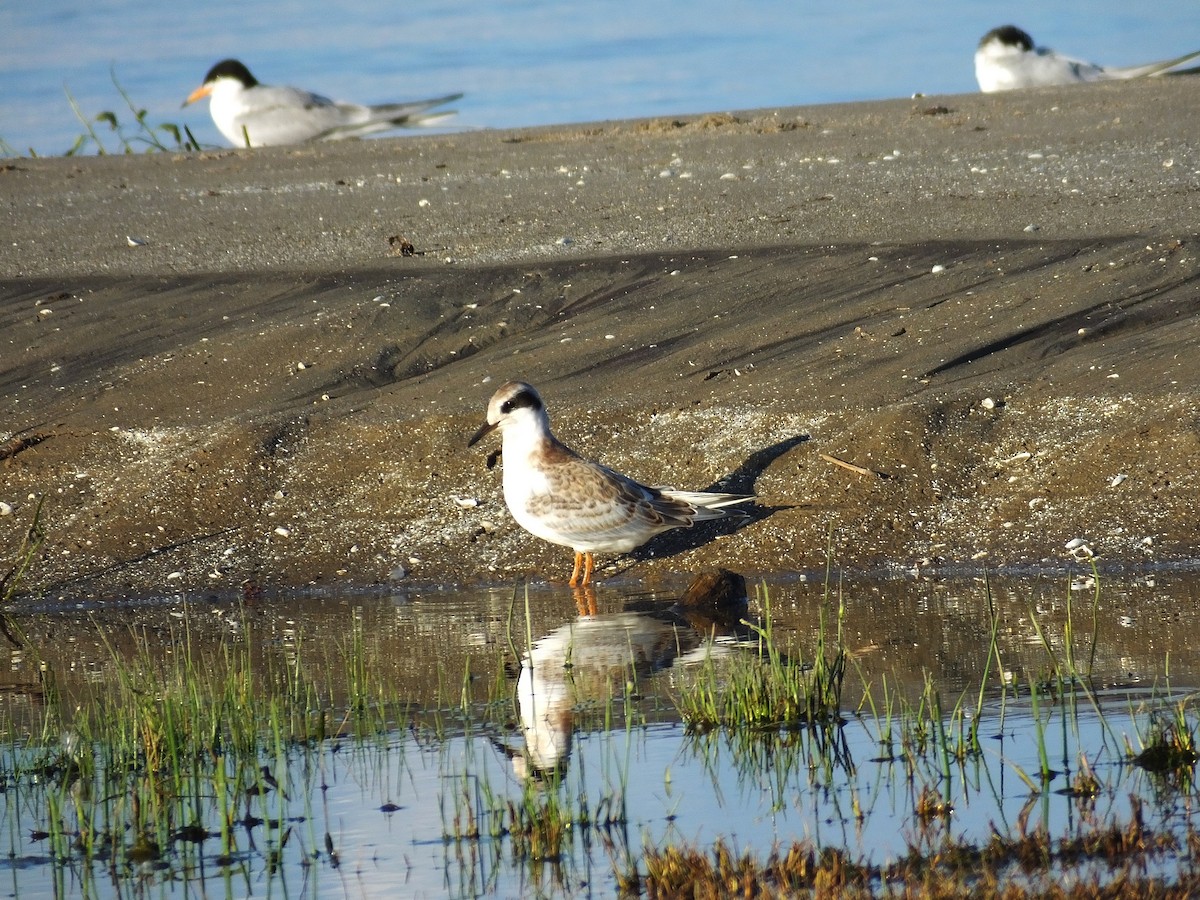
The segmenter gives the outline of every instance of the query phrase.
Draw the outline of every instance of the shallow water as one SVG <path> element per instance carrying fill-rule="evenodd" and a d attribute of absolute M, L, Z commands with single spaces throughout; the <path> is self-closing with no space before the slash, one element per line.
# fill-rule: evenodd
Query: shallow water
<path fill-rule="evenodd" d="M 708 660 L 746 653 L 747 628 L 714 644 L 665 609 L 678 589 L 631 596 L 611 584 L 597 592 L 595 614 L 582 614 L 572 592 L 545 586 L 524 592 L 415 592 L 390 596 L 267 597 L 247 605 L 200 599 L 13 612 L 44 662 L 14 651 L 5 675 L 0 845 L 10 851 L 0 881 L 18 896 L 119 896 L 135 885 L 169 896 L 271 894 L 453 896 L 614 893 L 617 867 L 636 863 L 645 845 L 722 840 L 764 856 L 773 846 L 805 839 L 880 863 L 951 837 L 974 844 L 1044 824 L 1052 836 L 1069 836 L 1109 820 L 1126 821 L 1136 797 L 1151 827 L 1180 835 L 1194 825 L 1187 790 L 1129 764 L 1126 750 L 1149 732 L 1150 708 L 1167 709 L 1200 681 L 1200 652 L 1194 643 L 1200 579 L 1177 572 L 1095 582 L 1084 573 L 1040 579 L 843 581 L 836 588 L 796 580 L 769 584 L 771 626 L 776 642 L 811 660 L 821 615 L 833 622 L 840 593 L 845 641 L 853 660 L 843 696 L 843 727 L 757 734 L 743 729 L 692 733 L 681 725 L 676 703 Z M 80 708 L 102 703 L 128 670 L 166 668 L 190 638 L 194 653 L 210 652 L 245 637 L 259 673 L 284 671 L 313 686 L 331 737 L 262 751 L 261 761 L 279 778 L 282 790 L 245 798 L 229 849 L 216 837 L 217 812 L 211 795 L 190 800 L 211 835 L 199 844 L 177 839 L 162 855 L 132 868 L 52 845 L 54 815 L 70 833 L 74 814 L 49 802 L 54 774 L 37 774 L 43 743 L 27 731 L 45 705 L 49 683 Z M 989 594 L 997 617 L 996 655 L 980 720 L 983 752 L 958 763 L 900 740 L 883 741 L 885 683 L 913 703 L 936 696 L 947 716 L 959 701 L 972 710 L 990 653 Z M 354 737 L 346 714 L 353 657 L 404 704 L 391 726 L 376 736 Z M 508 803 L 570 810 L 577 820 L 552 853 L 491 829 Z M 1094 693 L 1067 693 L 1033 706 L 1027 688 L 1067 664 L 1068 620 L 1077 670 L 1092 669 Z M 1085 759 L 1102 786 L 1094 800 L 1065 794 Z M 922 819 L 913 812 L 925 788 L 953 807 L 952 815 Z M 1030 789 L 1040 765 L 1039 740 L 1055 774 L 1041 793 Z M 66 792 L 87 802 L 105 789 L 99 781 Z M 768 610 L 759 594 L 746 617 L 761 625 Z M 1157 861 L 1167 875 L 1182 863 L 1169 854 Z M 62 724 L 65 748 L 72 732 L 69 709 Z M 1001 697 L 1001 681 L 1025 688 Z"/>
<path fill-rule="evenodd" d="M 219 0 L 179 7 L 110 0 L 94 3 L 53 0 L 0 5 L 0 138 L 18 153 L 64 153 L 83 130 L 68 105 L 65 88 L 89 117 L 110 109 L 125 123 L 133 118 L 113 83 L 113 76 L 153 123 L 187 124 L 202 144 L 223 145 L 204 108 L 180 111 L 179 105 L 217 59 L 236 55 L 265 82 L 295 84 L 339 98 L 378 103 L 463 91 L 458 127 L 508 127 L 707 112 L 975 91 L 971 54 L 982 33 L 1011 20 L 1054 48 L 1106 64 L 1129 64 L 1181 54 L 1200 47 L 1200 18 L 1188 15 L 1163 16 L 1153 9 L 1110 0 L 1048 4 L 1017 0 L 1000 10 L 985 1 L 882 4 L 725 3 L 673 0 L 642 7 L 605 0 L 572 4 L 517 0 L 463 6 L 443 0 L 397 7 L 354 0 L 332 11 L 328 4 Z"/>

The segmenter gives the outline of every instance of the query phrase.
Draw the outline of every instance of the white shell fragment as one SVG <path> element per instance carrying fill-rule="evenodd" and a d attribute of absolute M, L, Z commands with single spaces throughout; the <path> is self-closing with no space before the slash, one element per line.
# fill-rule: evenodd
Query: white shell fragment
<path fill-rule="evenodd" d="M 1128 477 L 1127 474 L 1119 473 L 1112 478 L 1110 482 L 1110 487 L 1116 487 L 1123 483 Z"/>
<path fill-rule="evenodd" d="M 481 501 L 477 498 L 469 497 L 460 497 L 452 494 L 451 497 L 458 506 L 465 509 L 477 507 L 481 505 Z"/>
<path fill-rule="evenodd" d="M 942 264 L 935 264 L 931 269 L 931 274 L 938 274 L 942 273 L 946 271 L 946 266 Z"/>
<path fill-rule="evenodd" d="M 1067 542 L 1065 547 L 1074 558 L 1081 561 L 1093 558 L 1095 554 L 1084 538 L 1076 537 Z"/>
<path fill-rule="evenodd" d="M 145 238 L 128 235 L 126 237 L 127 242 L 130 247 L 134 247 L 145 246 L 148 242 Z"/>

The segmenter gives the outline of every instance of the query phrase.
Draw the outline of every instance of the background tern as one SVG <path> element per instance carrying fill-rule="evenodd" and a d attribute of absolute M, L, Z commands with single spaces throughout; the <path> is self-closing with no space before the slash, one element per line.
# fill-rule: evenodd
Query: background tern
<path fill-rule="evenodd" d="M 294 87 L 262 85 L 241 62 L 227 58 L 213 66 L 206 75 L 203 84 L 186 99 L 184 106 L 206 97 L 210 97 L 210 113 L 218 129 L 236 147 L 260 147 L 356 137 L 400 127 L 428 126 L 455 114 L 452 110 L 429 113 L 424 111 L 461 98 L 461 93 L 420 101 L 370 106 L 338 101 Z"/>
<path fill-rule="evenodd" d="M 990 31 L 981 39 L 975 54 L 975 74 L 982 92 L 994 92 L 1022 88 L 1135 78 L 1165 74 L 1179 66 L 1200 56 L 1200 50 L 1172 59 L 1125 67 L 1106 67 L 1065 56 L 1048 48 L 1036 47 L 1030 35 L 1016 26 L 1007 25 Z"/>

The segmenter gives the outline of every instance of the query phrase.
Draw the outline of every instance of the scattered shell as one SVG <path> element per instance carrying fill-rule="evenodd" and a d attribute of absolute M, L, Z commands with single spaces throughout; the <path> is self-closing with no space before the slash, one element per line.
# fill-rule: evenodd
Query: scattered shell
<path fill-rule="evenodd" d="M 418 201 L 418 205 L 421 207 L 427 207 L 431 205 L 431 202 L 427 199 L 423 198 Z"/>
<path fill-rule="evenodd" d="M 274 529 L 274 534 L 278 536 L 286 538 L 290 536 L 290 530 L 283 526 L 279 526 Z"/>
<path fill-rule="evenodd" d="M 474 508 L 480 506 L 481 502 L 478 498 L 468 497 L 460 497 L 452 494 L 451 497 L 458 506 L 462 508 Z"/>
<path fill-rule="evenodd" d="M 721 175 L 719 180 L 737 180 L 739 176 L 735 173 L 728 172 Z"/>
<path fill-rule="evenodd" d="M 988 410 L 993 410 L 997 406 L 996 402 L 993 398 L 989 397 L 985 397 L 980 403 L 981 407 Z"/>
<path fill-rule="evenodd" d="M 1110 484 L 1111 487 L 1116 487 L 1123 483 L 1128 477 L 1126 474 L 1121 473 L 1116 475 L 1111 479 Z"/>
<path fill-rule="evenodd" d="M 935 264 L 931 269 L 931 274 L 938 274 L 942 273 L 946 271 L 946 266 L 942 264 Z"/>
<path fill-rule="evenodd" d="M 37 310 L 37 316 L 40 318 L 44 318 L 52 315 L 53 311 L 50 307 L 42 307 Z"/>
<path fill-rule="evenodd" d="M 173 571 L 166 576 L 166 580 L 180 580 L 183 576 L 183 572 L 179 571 Z"/>
<path fill-rule="evenodd" d="M 1094 557 L 1094 552 L 1085 539 L 1077 537 L 1072 539 L 1066 543 L 1065 547 L 1074 558 L 1081 561 L 1088 560 Z"/>
<path fill-rule="evenodd" d="M 7 502 L 0 501 L 0 517 L 8 516 L 12 515 L 13 507 Z"/>
<path fill-rule="evenodd" d="M 129 246 L 134 247 L 144 246 L 149 242 L 144 238 L 127 235 L 126 239 Z"/>
<path fill-rule="evenodd" d="M 1027 233 L 1032 233 L 1040 231 L 1040 226 L 1032 223 L 1024 227 L 1023 231 Z"/>

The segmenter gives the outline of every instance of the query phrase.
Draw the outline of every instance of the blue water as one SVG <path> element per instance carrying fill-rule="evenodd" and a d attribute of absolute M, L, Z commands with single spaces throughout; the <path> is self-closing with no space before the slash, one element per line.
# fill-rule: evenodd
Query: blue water
<path fill-rule="evenodd" d="M 1104 64 L 1131 64 L 1200 49 L 1200 18 L 1180 6 L 1138 8 L 1122 0 L 1075 0 L 1051 4 L 1022 0 L 999 5 L 981 0 L 936 0 L 887 4 L 662 0 L 654 5 L 598 0 L 571 3 L 522 0 L 467 4 L 438 0 L 417 4 L 278 2 L 215 0 L 191 4 L 157 4 L 125 0 L 49 0 L 0 4 L 0 139 L 17 153 L 62 154 L 83 130 L 67 101 L 67 90 L 88 117 L 110 109 L 124 122 L 133 118 L 113 83 L 113 76 L 154 123 L 187 124 L 202 143 L 222 144 L 204 105 L 181 111 L 180 105 L 215 60 L 238 56 L 264 82 L 295 84 L 342 99 L 373 102 L 413 99 L 460 91 L 458 127 L 507 127 L 850 101 L 976 90 L 971 57 L 979 37 L 993 26 L 1013 21 L 1044 44 Z"/>

